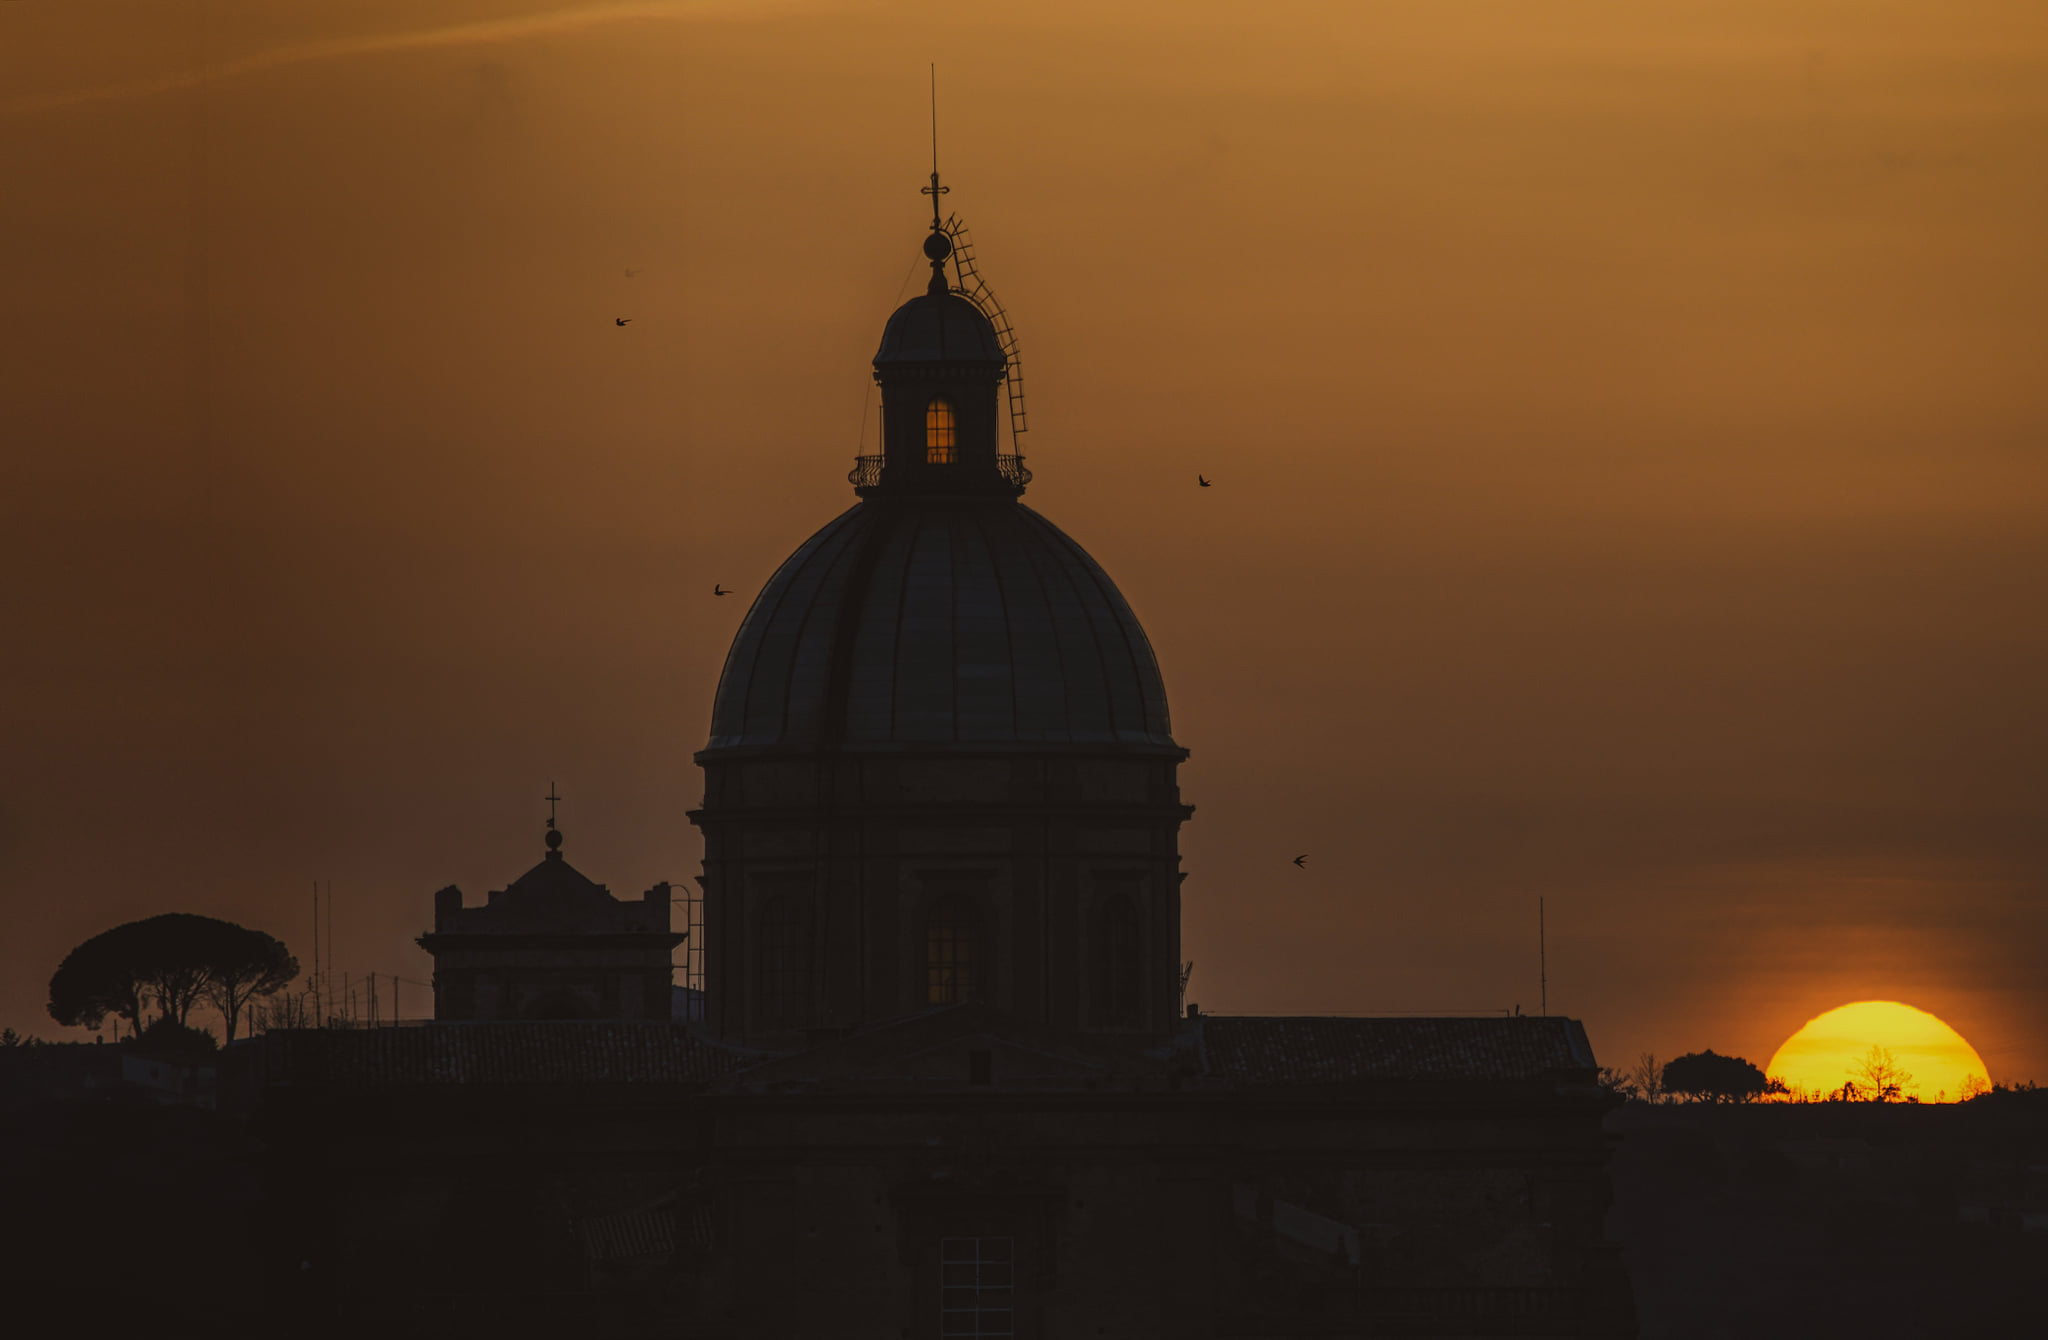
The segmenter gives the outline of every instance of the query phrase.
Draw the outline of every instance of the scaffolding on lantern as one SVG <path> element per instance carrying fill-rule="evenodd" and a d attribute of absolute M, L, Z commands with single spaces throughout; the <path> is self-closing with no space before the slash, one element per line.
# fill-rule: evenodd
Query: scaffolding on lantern
<path fill-rule="evenodd" d="M 1006 360 L 1005 389 L 1010 415 L 1013 450 L 1018 436 L 1027 429 L 1025 399 L 1018 343 L 1006 311 L 976 266 L 971 235 L 957 212 L 946 219 L 943 230 L 953 245 L 951 254 L 957 278 L 956 291 L 973 303 L 992 324 Z"/>

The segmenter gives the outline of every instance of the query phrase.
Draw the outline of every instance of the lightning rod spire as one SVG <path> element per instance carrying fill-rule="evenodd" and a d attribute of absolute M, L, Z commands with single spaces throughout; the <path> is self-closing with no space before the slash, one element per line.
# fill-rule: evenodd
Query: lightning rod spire
<path fill-rule="evenodd" d="M 945 275 L 945 261 L 954 248 L 945 230 L 941 215 L 940 198 L 951 189 L 941 184 L 938 160 L 936 102 L 936 68 L 934 63 L 930 66 L 931 88 L 931 122 L 932 168 L 930 184 L 920 192 L 931 196 L 933 209 L 931 233 L 924 242 L 923 249 L 932 266 L 933 273 L 927 292 L 935 297 L 950 290 Z"/>

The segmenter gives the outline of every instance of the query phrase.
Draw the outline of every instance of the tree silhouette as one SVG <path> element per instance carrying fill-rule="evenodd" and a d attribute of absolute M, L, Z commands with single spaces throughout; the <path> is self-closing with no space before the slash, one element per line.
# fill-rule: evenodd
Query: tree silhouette
<path fill-rule="evenodd" d="M 149 997 L 148 970 L 148 936 L 137 929 L 145 923 L 129 923 L 86 940 L 67 955 L 50 981 L 47 1013 L 61 1025 L 98 1027 L 109 1013 L 128 1021 L 133 1033 L 139 1033 Z"/>
<path fill-rule="evenodd" d="M 1644 1101 L 1655 1104 L 1663 1101 L 1665 1094 L 1662 1068 L 1658 1063 L 1653 1052 L 1642 1052 L 1629 1076 L 1630 1082 Z"/>
<path fill-rule="evenodd" d="M 1700 1053 L 1682 1056 L 1668 1063 L 1661 1074 L 1662 1086 L 1666 1091 L 1685 1095 L 1695 1101 L 1748 1101 L 1772 1090 L 1772 1085 L 1755 1065 L 1740 1057 L 1718 1055 L 1710 1049 Z"/>
<path fill-rule="evenodd" d="M 318 1025 L 314 1010 L 312 992 L 281 993 L 271 997 L 263 1005 L 251 1005 L 251 1031 L 265 1031 L 313 1028 Z"/>
<path fill-rule="evenodd" d="M 225 1023 L 223 1042 L 233 1042 L 241 1012 L 253 998 L 277 993 L 299 975 L 299 964 L 282 942 L 267 934 L 222 921 L 211 937 L 214 942 L 209 953 L 209 975 L 202 992 L 220 1012 Z"/>
<path fill-rule="evenodd" d="M 169 913 L 121 925 L 91 938 L 69 953 L 50 981 L 48 1013 L 61 1024 L 95 1027 L 110 1013 L 126 1019 L 139 1034 L 145 1009 L 152 1000 L 164 1017 L 184 1026 L 192 1006 L 212 989 L 221 990 L 237 1014 L 250 995 L 276 990 L 297 973 L 297 966 L 279 941 L 229 922 L 188 913 Z"/>
<path fill-rule="evenodd" d="M 1638 1088 L 1628 1073 L 1616 1068 L 1602 1066 L 1597 1068 L 1596 1075 L 1597 1082 L 1602 1089 L 1622 1101 L 1633 1101 L 1640 1096 Z"/>
<path fill-rule="evenodd" d="M 1900 1101 L 1907 1089 L 1915 1085 L 1915 1077 L 1898 1063 L 1888 1048 L 1874 1044 L 1868 1053 L 1855 1067 L 1851 1074 L 1858 1081 L 1855 1091 L 1867 1101 L 1886 1102 Z"/>

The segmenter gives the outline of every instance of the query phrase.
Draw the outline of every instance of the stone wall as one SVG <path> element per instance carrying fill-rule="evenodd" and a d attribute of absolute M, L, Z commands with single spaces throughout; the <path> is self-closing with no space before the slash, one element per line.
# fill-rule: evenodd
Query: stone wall
<path fill-rule="evenodd" d="M 1179 1016 L 1179 827 L 1191 811 L 1180 803 L 1173 759 L 1073 756 L 911 757 L 842 754 L 826 760 L 707 763 L 705 804 L 690 817 L 704 830 L 706 1016 L 721 1036 L 750 1045 L 787 1046 L 815 1028 L 851 1028 L 927 1006 L 926 923 L 935 905 L 950 897 L 978 910 L 984 954 L 978 999 L 1011 1013 L 1064 1028 L 1163 1035 Z M 778 897 L 802 902 L 805 987 L 798 1019 L 779 1003 L 765 1004 L 763 910 Z M 1097 978 L 1112 970 L 1101 952 L 1103 903 L 1128 898 L 1138 919 L 1136 960 L 1125 974 L 1135 1005 L 1110 1011 Z"/>

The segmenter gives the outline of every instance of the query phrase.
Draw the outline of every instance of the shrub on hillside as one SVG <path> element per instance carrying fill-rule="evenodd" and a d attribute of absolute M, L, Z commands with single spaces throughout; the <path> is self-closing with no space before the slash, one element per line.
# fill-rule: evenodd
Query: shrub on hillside
<path fill-rule="evenodd" d="M 1746 1102 L 1774 1091 L 1774 1086 L 1755 1065 L 1743 1058 L 1719 1055 L 1709 1049 L 1703 1052 L 1681 1056 L 1665 1065 L 1661 1077 L 1664 1090 L 1684 1096 L 1693 1101 Z"/>

